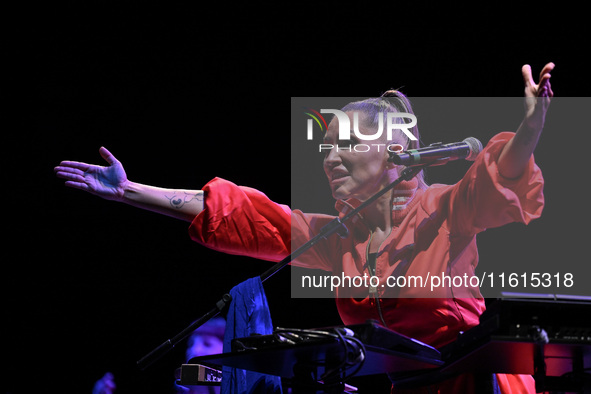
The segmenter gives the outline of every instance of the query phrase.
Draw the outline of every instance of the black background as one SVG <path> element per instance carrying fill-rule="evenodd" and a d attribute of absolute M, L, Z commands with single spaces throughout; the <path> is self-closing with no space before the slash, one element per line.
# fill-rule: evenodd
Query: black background
<path fill-rule="evenodd" d="M 63 159 L 102 163 L 97 149 L 104 145 L 123 162 L 130 180 L 163 187 L 198 189 L 216 175 L 263 191 L 274 201 L 289 203 L 290 133 L 288 129 L 287 99 L 291 96 L 375 96 L 390 88 L 401 88 L 410 96 L 522 96 L 521 64 L 530 63 L 537 73 L 548 60 L 557 63 L 552 81 L 556 95 L 582 97 L 588 94 L 586 54 L 589 34 L 583 9 L 541 2 L 518 6 L 496 2 L 453 8 L 425 3 L 412 6 L 396 2 L 355 4 L 302 2 L 291 5 L 248 3 L 185 7 L 160 4 L 83 2 L 24 7 L 6 12 L 5 87 L 4 206 L 9 219 L 4 244 L 3 351 L 5 392 L 65 392 L 90 393 L 94 382 L 108 370 L 115 374 L 119 393 L 170 392 L 173 371 L 183 362 L 183 346 L 179 346 L 144 373 L 135 369 L 135 361 L 207 311 L 231 287 L 266 270 L 271 264 L 213 252 L 189 241 L 186 223 L 108 201 L 66 187 L 54 176 L 53 167 Z M 290 298 L 288 269 L 264 283 L 275 326 L 307 328 L 340 323 L 332 300 L 295 300 Z M 583 130 L 563 130 L 561 135 L 542 137 L 571 144 Z"/>

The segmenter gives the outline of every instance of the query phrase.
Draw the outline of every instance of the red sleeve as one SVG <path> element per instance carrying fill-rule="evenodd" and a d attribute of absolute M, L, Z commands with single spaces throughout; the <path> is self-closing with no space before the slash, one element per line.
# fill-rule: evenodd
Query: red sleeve
<path fill-rule="evenodd" d="M 316 269 L 320 269 L 326 271 L 334 271 L 337 267 L 333 266 L 340 263 L 341 249 L 341 244 L 335 234 L 329 237 L 322 239 L 292 262 L 292 265 L 305 268 Z M 295 209 L 292 214 L 292 247 L 296 250 L 318 234 L 322 228 L 331 222 L 336 217 L 322 214 L 307 214 Z"/>
<path fill-rule="evenodd" d="M 244 255 L 268 261 L 279 261 L 289 255 L 291 238 L 291 211 L 287 206 L 274 203 L 264 194 L 254 189 L 246 187 L 241 187 L 220 178 L 215 178 L 204 186 L 205 200 L 204 210 L 193 220 L 189 228 L 189 235 L 196 242 L 215 250 L 231 254 Z"/>
<path fill-rule="evenodd" d="M 448 208 L 450 212 L 450 229 L 451 233 L 475 234 L 488 228 L 498 227 L 513 222 L 527 224 L 541 215 L 544 204 L 543 188 L 544 182 L 541 171 L 535 163 L 532 156 L 523 175 L 516 179 L 506 179 L 499 174 L 497 166 L 498 159 L 504 146 L 513 137 L 514 133 L 504 132 L 493 137 L 477 158 L 461 181 L 452 188 Z"/>
<path fill-rule="evenodd" d="M 206 196 L 204 209 L 192 222 L 189 228 L 189 234 L 193 240 L 209 248 L 229 254 L 242 255 L 269 261 L 280 261 L 291 253 L 291 247 L 298 248 L 315 235 L 320 228 L 335 217 L 318 214 L 305 214 L 298 210 L 292 212 L 288 206 L 275 203 L 261 192 L 251 188 L 240 186 L 220 178 L 215 178 L 202 188 Z M 322 239 L 312 248 L 293 261 L 293 265 L 315 269 L 332 270 L 332 252 L 338 249 L 334 244 Z"/>

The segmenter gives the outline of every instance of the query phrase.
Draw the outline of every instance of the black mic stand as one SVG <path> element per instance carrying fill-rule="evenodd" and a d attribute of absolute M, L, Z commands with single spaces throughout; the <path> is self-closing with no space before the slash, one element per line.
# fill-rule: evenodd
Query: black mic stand
<path fill-rule="evenodd" d="M 359 206 L 341 218 L 337 217 L 320 229 L 320 232 L 281 261 L 269 269 L 261 275 L 261 280 L 264 281 L 272 276 L 321 240 L 327 238 L 336 232 L 342 238 L 346 238 L 348 234 L 348 230 L 344 223 L 356 215 L 383 195 L 403 181 L 408 181 L 415 177 L 420 171 L 433 164 L 429 163 L 415 166 L 406 167 L 398 178 L 364 202 Z"/>
<path fill-rule="evenodd" d="M 322 228 L 318 234 L 297 249 L 288 256 L 260 275 L 261 281 L 264 282 L 291 262 L 320 241 L 336 233 L 342 238 L 346 238 L 348 234 L 348 230 L 344 224 L 348 220 L 353 217 L 380 197 L 403 181 L 408 181 L 415 177 L 422 170 L 431 165 L 444 164 L 445 158 L 440 158 L 434 162 L 413 166 L 406 167 L 398 178 L 364 202 L 358 207 L 347 214 L 342 218 L 337 217 Z M 189 335 L 196 329 L 220 313 L 231 301 L 232 297 L 228 294 L 224 294 L 222 298 L 216 303 L 215 307 L 200 318 L 192 323 L 182 331 L 171 339 L 167 340 L 138 361 L 137 362 L 138 367 L 143 370 L 163 356 L 175 346 Z"/>

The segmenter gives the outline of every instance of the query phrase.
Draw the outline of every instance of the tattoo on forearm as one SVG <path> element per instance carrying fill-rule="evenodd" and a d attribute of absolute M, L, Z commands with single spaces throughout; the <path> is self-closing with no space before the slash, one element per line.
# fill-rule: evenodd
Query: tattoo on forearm
<path fill-rule="evenodd" d="M 166 198 L 170 201 L 170 205 L 175 208 L 178 209 L 182 208 L 185 204 L 191 203 L 189 202 L 193 201 L 203 201 L 203 192 L 201 191 L 196 193 L 178 192 L 175 191 L 171 196 L 165 195 Z"/>

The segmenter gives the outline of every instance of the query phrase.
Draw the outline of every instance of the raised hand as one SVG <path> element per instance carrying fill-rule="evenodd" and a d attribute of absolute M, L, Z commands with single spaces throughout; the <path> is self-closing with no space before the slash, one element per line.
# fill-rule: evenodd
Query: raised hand
<path fill-rule="evenodd" d="M 543 126 L 545 118 L 551 99 L 554 95 L 550 85 L 551 72 L 555 67 L 554 63 L 550 62 L 544 66 L 540 74 L 538 84 L 534 81 L 531 68 L 528 64 L 522 67 L 522 73 L 525 84 L 525 120 L 530 128 L 541 129 Z"/>
<path fill-rule="evenodd" d="M 74 188 L 86 191 L 106 199 L 120 201 L 122 200 L 125 187 L 129 181 L 122 165 L 106 148 L 101 147 L 99 152 L 103 159 L 109 164 L 108 167 L 73 161 L 62 161 L 58 167 L 57 165 L 54 169 L 58 177 L 66 180 L 65 185 Z"/>
<path fill-rule="evenodd" d="M 548 63 L 543 68 L 540 74 L 539 82 L 536 84 L 532 76 L 531 66 L 527 65 L 522 66 L 522 73 L 525 84 L 525 115 L 524 119 L 518 128 L 513 138 L 506 144 L 501 153 L 498 160 L 498 169 L 500 174 L 504 177 L 510 179 L 515 179 L 519 177 L 523 174 L 536 147 L 543 129 L 546 115 L 551 99 L 554 95 L 550 85 L 550 73 L 554 68 L 554 63 Z"/>

